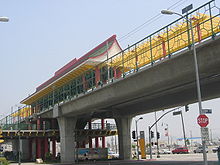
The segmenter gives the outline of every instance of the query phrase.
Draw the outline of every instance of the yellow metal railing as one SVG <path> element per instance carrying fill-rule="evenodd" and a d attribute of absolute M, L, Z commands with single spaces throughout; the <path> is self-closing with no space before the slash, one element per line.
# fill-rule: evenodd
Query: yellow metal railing
<path fill-rule="evenodd" d="M 133 49 L 123 53 L 122 51 L 120 55 L 114 57 L 109 64 L 113 67 L 119 67 L 123 68 L 125 72 L 133 69 L 137 69 L 149 64 L 153 63 L 167 56 L 191 45 L 192 43 L 191 37 L 189 31 L 191 30 L 185 21 L 183 21 L 171 26 L 164 29 L 159 32 L 155 35 L 153 35 L 146 39 L 146 41 L 138 45 L 138 44 L 133 47 Z M 220 17 L 211 17 L 206 14 L 196 13 L 196 15 L 193 15 L 190 19 L 192 22 L 195 42 L 200 42 L 208 37 L 212 36 L 214 31 L 214 33 L 220 32 Z"/>

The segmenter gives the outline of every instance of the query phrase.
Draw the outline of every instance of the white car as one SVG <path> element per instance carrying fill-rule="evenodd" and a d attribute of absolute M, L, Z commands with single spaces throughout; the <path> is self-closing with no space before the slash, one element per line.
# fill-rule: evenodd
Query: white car
<path fill-rule="evenodd" d="M 203 148 L 204 147 L 201 146 L 197 147 L 194 151 L 194 153 L 203 153 Z M 208 148 L 206 147 L 205 151 L 206 149 L 206 153 L 208 153 Z"/>
<path fill-rule="evenodd" d="M 108 159 L 115 159 L 119 158 L 119 154 L 112 151 L 109 151 L 108 154 Z"/>
<path fill-rule="evenodd" d="M 171 151 L 167 149 L 162 149 L 158 152 L 161 154 L 172 154 L 172 151 Z"/>

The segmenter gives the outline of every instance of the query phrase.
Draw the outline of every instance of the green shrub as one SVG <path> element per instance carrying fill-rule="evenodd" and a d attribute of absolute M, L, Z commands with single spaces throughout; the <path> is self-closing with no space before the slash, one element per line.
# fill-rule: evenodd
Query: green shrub
<path fill-rule="evenodd" d="M 9 163 L 6 159 L 5 157 L 0 157 L 0 165 L 8 165 Z"/>
<path fill-rule="evenodd" d="M 52 154 L 49 152 L 47 152 L 45 156 L 46 161 L 48 161 L 52 160 Z"/>

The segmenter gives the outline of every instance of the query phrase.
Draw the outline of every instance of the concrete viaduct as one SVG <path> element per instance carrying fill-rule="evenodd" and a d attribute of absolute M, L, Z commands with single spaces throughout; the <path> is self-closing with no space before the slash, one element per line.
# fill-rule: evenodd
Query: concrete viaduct
<path fill-rule="evenodd" d="M 62 162 L 74 162 L 74 130 L 77 128 L 86 126 L 87 119 L 96 118 L 111 118 L 115 119 L 117 125 L 119 138 L 119 149 L 120 159 L 131 159 L 131 144 L 130 129 L 132 117 L 137 115 L 165 109 L 197 102 L 194 64 L 193 55 L 191 50 L 187 49 L 176 54 L 169 58 L 164 59 L 152 66 L 149 66 L 135 73 L 119 79 L 94 90 L 76 98 L 72 101 L 55 106 L 52 110 L 42 112 L 41 116 L 46 117 L 57 118 L 58 120 L 60 130 L 61 150 L 61 158 Z M 220 38 L 216 36 L 215 40 L 210 39 L 201 43 L 196 46 L 201 84 L 202 101 L 216 98 L 220 96 Z"/>

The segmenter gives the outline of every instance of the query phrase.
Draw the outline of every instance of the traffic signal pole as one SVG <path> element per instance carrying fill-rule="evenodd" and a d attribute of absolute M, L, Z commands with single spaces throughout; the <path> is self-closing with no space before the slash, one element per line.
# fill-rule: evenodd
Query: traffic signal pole
<path fill-rule="evenodd" d="M 156 134 L 157 148 L 157 158 L 160 158 L 159 153 L 159 146 L 158 141 L 159 137 L 158 136 L 158 132 L 157 123 L 155 124 L 156 128 Z M 156 111 L 155 114 L 155 121 L 157 121 Z"/>
<path fill-rule="evenodd" d="M 149 133 L 149 140 L 150 154 L 150 159 L 152 159 L 152 151 L 151 138 L 151 127 L 149 125 L 149 131 L 148 129 Z"/>
<path fill-rule="evenodd" d="M 152 151 L 151 138 L 151 128 L 156 124 L 157 124 L 158 121 L 162 119 L 160 118 L 164 118 L 162 117 L 169 113 L 178 109 L 182 107 L 178 107 L 173 109 L 168 111 L 162 115 L 150 126 L 149 127 L 149 131 L 148 129 L 149 133 L 149 140 L 150 154 L 150 159 L 152 159 Z"/>

